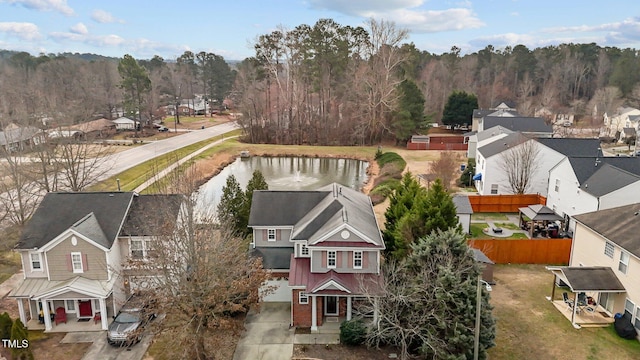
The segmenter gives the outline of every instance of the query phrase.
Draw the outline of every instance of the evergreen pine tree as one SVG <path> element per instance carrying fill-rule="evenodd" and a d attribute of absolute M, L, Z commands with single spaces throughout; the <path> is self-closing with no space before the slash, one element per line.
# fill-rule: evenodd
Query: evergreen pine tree
<path fill-rule="evenodd" d="M 245 198 L 244 193 L 234 175 L 230 175 L 227 179 L 225 185 L 222 190 L 222 196 L 217 207 L 217 218 L 220 224 L 224 226 L 231 226 L 233 230 L 239 233 L 244 233 L 245 229 L 243 228 L 241 215 Z"/>
<path fill-rule="evenodd" d="M 268 190 L 269 188 L 267 183 L 261 171 L 259 170 L 255 170 L 252 175 L 252 177 L 249 181 L 247 185 L 246 190 L 244 194 L 244 200 L 240 216 L 241 220 L 240 226 L 244 228 L 242 232 L 246 236 L 251 232 L 248 226 L 249 217 L 251 208 L 253 192 L 256 190 Z"/>
<path fill-rule="evenodd" d="M 16 319 L 13 323 L 11 330 L 11 334 L 10 338 L 13 343 L 17 343 L 18 345 L 23 346 L 23 340 L 28 340 L 28 334 L 27 330 L 23 324 L 20 319 Z M 34 358 L 33 354 L 29 346 L 25 346 L 23 347 L 17 347 L 11 348 L 12 359 L 17 360 L 33 360 Z"/>
<path fill-rule="evenodd" d="M 11 318 L 7 312 L 4 312 L 4 313 L 0 315 L 0 339 L 10 339 L 11 335 L 11 327 L 12 329 L 13 322 Z"/>
<path fill-rule="evenodd" d="M 396 229 L 400 220 L 408 213 L 410 213 L 414 207 L 419 206 L 420 202 L 425 200 L 426 196 L 426 190 L 420 186 L 420 185 L 410 172 L 404 174 L 400 184 L 395 190 L 390 197 L 390 204 L 385 213 L 385 229 L 383 232 L 383 238 L 385 242 L 385 251 L 387 255 L 392 254 L 399 248 L 404 248 L 403 243 L 397 236 Z"/>

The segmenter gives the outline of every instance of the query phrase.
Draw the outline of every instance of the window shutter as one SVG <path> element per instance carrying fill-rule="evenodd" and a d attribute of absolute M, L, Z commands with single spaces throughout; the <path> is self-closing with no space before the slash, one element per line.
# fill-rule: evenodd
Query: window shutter
<path fill-rule="evenodd" d="M 276 240 L 281 240 L 281 229 L 277 229 L 276 232 Z"/>
<path fill-rule="evenodd" d="M 337 251 L 336 252 L 336 268 L 338 268 L 338 269 L 342 267 L 342 258 L 343 252 Z"/>
<path fill-rule="evenodd" d="M 322 251 L 322 267 L 326 268 L 327 266 L 327 251 Z"/>
<path fill-rule="evenodd" d="M 262 239 L 263 241 L 267 241 L 268 239 L 268 233 L 267 229 L 263 229 L 262 232 Z"/>
<path fill-rule="evenodd" d="M 87 254 L 82 254 L 82 261 L 83 271 L 87 271 L 89 270 L 87 258 Z"/>
<path fill-rule="evenodd" d="M 348 260 L 348 268 L 353 268 L 353 251 L 349 251 L 347 252 Z"/>
<path fill-rule="evenodd" d="M 368 256 L 369 252 L 365 251 L 363 251 L 362 254 L 362 262 L 363 268 L 367 268 L 368 266 Z"/>
<path fill-rule="evenodd" d="M 67 254 L 66 257 L 67 263 L 67 267 L 68 271 L 73 271 L 72 261 L 71 256 L 71 254 Z"/>

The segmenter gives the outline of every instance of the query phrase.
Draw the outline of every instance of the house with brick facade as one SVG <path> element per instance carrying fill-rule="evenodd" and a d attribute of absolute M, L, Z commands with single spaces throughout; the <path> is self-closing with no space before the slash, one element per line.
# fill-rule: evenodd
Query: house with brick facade
<path fill-rule="evenodd" d="M 382 280 L 380 270 L 380 252 L 385 248 L 369 196 L 337 183 L 313 191 L 255 191 L 253 195 L 249 223 L 253 231 L 252 254 L 263 257 L 263 266 L 271 271 L 272 276 L 267 285 L 274 289 L 263 301 L 278 301 L 291 303 L 291 326 L 310 327 L 313 332 L 326 321 L 350 320 L 364 293 L 371 294 L 375 292 Z M 378 316 L 375 311 L 372 315 L 374 319 Z"/>

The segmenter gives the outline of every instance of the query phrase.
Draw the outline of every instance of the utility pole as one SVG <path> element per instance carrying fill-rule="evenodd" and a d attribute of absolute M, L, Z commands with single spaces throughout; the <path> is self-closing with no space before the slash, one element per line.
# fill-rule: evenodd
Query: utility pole
<path fill-rule="evenodd" d="M 479 343 L 480 333 L 481 311 L 481 297 L 482 293 L 481 286 L 482 273 L 479 273 L 477 281 L 477 287 L 476 310 L 475 328 L 474 345 L 474 360 L 479 360 Z"/>

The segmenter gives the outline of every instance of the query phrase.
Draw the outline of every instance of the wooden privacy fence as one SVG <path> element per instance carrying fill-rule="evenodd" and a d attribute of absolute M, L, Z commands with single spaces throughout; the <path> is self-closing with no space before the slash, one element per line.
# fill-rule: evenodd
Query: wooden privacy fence
<path fill-rule="evenodd" d="M 525 207 L 529 205 L 539 204 L 544 205 L 546 204 L 546 197 L 536 194 L 523 194 L 521 195 L 468 195 L 469 201 L 474 213 L 492 212 L 511 213 L 517 213 L 520 207 Z"/>
<path fill-rule="evenodd" d="M 468 243 L 470 247 L 478 249 L 485 253 L 486 256 L 497 264 L 550 264 L 567 265 L 569 262 L 572 239 L 531 239 L 527 240 L 523 239 L 470 239 Z"/>

